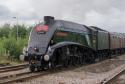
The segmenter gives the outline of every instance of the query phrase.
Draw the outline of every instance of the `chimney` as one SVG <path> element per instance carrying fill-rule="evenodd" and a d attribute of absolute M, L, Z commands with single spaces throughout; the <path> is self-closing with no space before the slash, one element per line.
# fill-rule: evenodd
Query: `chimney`
<path fill-rule="evenodd" d="M 46 26 L 47 25 L 53 24 L 54 20 L 54 17 L 50 16 L 44 16 L 44 21 Z"/>

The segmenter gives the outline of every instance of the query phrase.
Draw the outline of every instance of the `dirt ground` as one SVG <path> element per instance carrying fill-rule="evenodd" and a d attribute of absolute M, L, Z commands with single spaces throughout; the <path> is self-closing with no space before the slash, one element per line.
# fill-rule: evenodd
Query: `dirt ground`
<path fill-rule="evenodd" d="M 23 82 L 21 83 L 17 83 L 20 84 L 94 84 L 93 81 L 98 81 L 96 80 L 101 79 L 107 76 L 105 75 L 107 74 L 111 71 L 113 71 L 113 70 L 121 65 L 125 64 L 125 55 L 123 55 L 112 59 L 107 60 L 97 63 L 89 65 L 84 66 L 77 68 L 76 68 L 72 70 L 65 71 L 52 74 L 47 75 L 34 79 Z M 122 82 L 124 83 L 109 83 L 112 84 L 125 84 L 125 75 L 123 75 L 119 77 L 118 81 Z"/>

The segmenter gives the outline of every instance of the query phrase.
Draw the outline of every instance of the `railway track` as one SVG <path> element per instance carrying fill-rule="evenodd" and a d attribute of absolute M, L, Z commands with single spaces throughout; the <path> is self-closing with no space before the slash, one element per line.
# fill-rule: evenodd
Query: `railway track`
<path fill-rule="evenodd" d="M 30 79 L 36 78 L 42 76 L 50 74 L 52 74 L 65 71 L 68 70 L 66 71 L 71 70 L 82 67 L 80 66 L 71 67 L 67 68 L 67 69 L 60 66 L 59 66 L 54 70 L 48 70 L 40 72 L 30 73 L 32 72 L 26 72 L 14 74 L 9 75 L 0 77 L 0 84 L 9 84 L 15 82 L 21 82 L 26 81 Z M 91 66 L 96 64 L 91 64 L 93 65 L 88 65 Z M 26 66 L 25 64 L 24 66 Z M 86 64 L 85 66 L 87 66 Z M 23 65 L 22 64 L 22 66 L 23 66 Z M 17 68 L 17 67 L 16 66 L 16 68 Z M 60 67 L 62 68 L 59 68 Z M 4 67 L 4 69 L 5 69 L 5 68 Z M 7 69 L 8 69 L 8 68 L 7 67 Z"/>
<path fill-rule="evenodd" d="M 119 76 L 124 72 L 125 72 L 125 70 L 123 71 L 121 71 L 121 72 L 117 74 L 113 77 L 107 81 L 104 81 L 106 82 L 101 84 L 110 84 L 111 80 L 112 81 Z"/>
<path fill-rule="evenodd" d="M 36 72 L 32 73 L 33 72 L 27 72 L 15 74 L 10 75 L 6 76 L 0 77 L 0 84 L 9 84 L 13 83 L 24 82 L 30 79 L 36 78 L 50 74 L 52 74 L 56 73 L 70 70 L 75 69 L 81 66 L 76 66 L 78 67 L 72 67 L 66 68 L 60 67 L 62 68 L 59 67 L 53 70 L 48 70 L 40 72 Z"/>
<path fill-rule="evenodd" d="M 123 64 L 122 69 L 120 69 L 116 72 L 103 80 L 100 84 L 108 84 L 120 75 L 124 72 L 125 72 L 125 64 L 124 66 Z"/>
<path fill-rule="evenodd" d="M 34 78 L 47 74 L 49 74 L 49 72 L 45 72 L 39 73 L 41 72 L 37 73 L 25 72 L 24 73 L 20 73 L 6 76 L 0 77 L 0 84 L 9 84 L 15 82 L 20 82 L 30 79 Z"/>
<path fill-rule="evenodd" d="M 70 67 L 66 69 L 67 68 L 60 67 L 62 68 L 58 68 L 61 66 L 57 67 L 56 69 L 52 70 L 48 70 L 40 72 L 35 72 L 33 73 L 29 72 L 25 72 L 9 75 L 0 77 L 0 84 L 9 84 L 14 83 L 18 82 L 16 83 L 20 82 L 24 82 L 30 79 L 32 79 L 43 76 L 50 74 L 52 74 L 65 71 L 71 70 L 82 67 L 80 66 Z M 99 84 L 107 84 L 108 82 L 109 81 L 113 79 L 115 79 L 113 78 L 125 70 L 123 69 L 121 70 L 117 70 L 121 72 L 117 72 L 117 74 L 113 75 L 108 78 L 105 79 L 107 80 L 105 80 L 101 83 Z M 94 64 L 90 64 L 92 65 L 88 65 L 91 66 L 96 65 Z M 7 69 L 5 67 L 1 69 Z M 28 65 L 24 65 L 25 67 Z M 124 68 L 125 66 L 121 67 Z M 96 66 L 98 64 L 97 62 Z M 87 66 L 86 64 L 85 66 Z"/>
<path fill-rule="evenodd" d="M 27 67 L 27 64 L 20 64 L 22 65 L 10 66 L 4 67 L 0 67 L 0 73 L 12 71 L 23 69 Z"/>
<path fill-rule="evenodd" d="M 118 75 L 107 83 L 108 84 L 125 84 L 125 71 L 124 71 Z"/>

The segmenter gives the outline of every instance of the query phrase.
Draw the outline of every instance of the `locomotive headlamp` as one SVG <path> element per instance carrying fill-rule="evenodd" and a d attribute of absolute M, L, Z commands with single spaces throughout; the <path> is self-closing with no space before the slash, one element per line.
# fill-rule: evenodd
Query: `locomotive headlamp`
<path fill-rule="evenodd" d="M 34 48 L 35 51 L 37 48 Z"/>
<path fill-rule="evenodd" d="M 34 51 L 39 52 L 39 49 L 38 48 L 34 48 Z"/>
<path fill-rule="evenodd" d="M 50 57 L 49 55 L 45 55 L 44 58 L 45 61 L 49 61 Z"/>

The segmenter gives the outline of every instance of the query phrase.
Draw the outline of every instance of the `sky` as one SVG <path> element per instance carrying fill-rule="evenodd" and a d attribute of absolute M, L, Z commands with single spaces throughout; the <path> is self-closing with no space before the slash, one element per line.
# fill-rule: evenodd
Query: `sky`
<path fill-rule="evenodd" d="M 8 23 L 12 24 L 17 22 L 17 19 L 13 18 L 14 17 L 18 17 L 18 23 L 20 24 L 24 23 L 23 24 L 31 25 L 36 23 L 39 21 L 43 20 L 43 16 L 53 16 L 57 19 L 66 20 L 75 22 L 86 25 L 91 26 L 96 26 L 109 31 L 118 32 L 125 32 L 125 0 L 0 0 L 0 24 Z"/>

